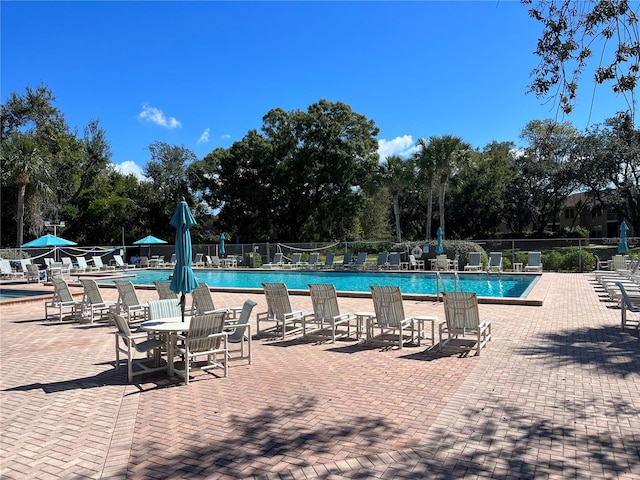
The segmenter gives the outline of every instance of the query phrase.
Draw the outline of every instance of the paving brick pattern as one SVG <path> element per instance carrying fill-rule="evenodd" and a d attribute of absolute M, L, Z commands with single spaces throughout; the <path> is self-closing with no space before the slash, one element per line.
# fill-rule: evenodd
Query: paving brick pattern
<path fill-rule="evenodd" d="M 563 478 L 640 479 L 640 340 L 636 331 L 620 331 L 620 311 L 602 299 L 587 274 L 544 274 L 548 289 L 543 307 L 480 304 L 481 317 L 492 320 L 493 339 L 479 357 L 421 347 L 390 349 L 345 340 L 330 344 L 297 338 L 255 340 L 253 365 L 240 361 L 232 363 L 228 379 L 197 371 L 188 387 L 160 373 L 139 377 L 135 385 L 127 385 L 125 368 L 115 375 L 113 326 L 44 321 L 43 301 L 0 305 L 0 341 L 2 369 L 0 380 L 0 477 L 9 479 L 86 478 L 213 478 L 230 479 L 493 478 L 504 479 Z M 214 293 L 217 305 L 238 305 L 248 297 L 258 302 L 255 312 L 266 309 L 263 295 Z M 406 313 L 445 317 L 440 303 L 406 300 Z M 341 311 L 372 310 L 371 299 L 340 298 Z M 294 308 L 311 309 L 309 296 L 291 296 Z M 116 300 L 115 289 L 101 288 L 104 298 Z M 142 300 L 156 298 L 155 291 L 139 291 Z"/>

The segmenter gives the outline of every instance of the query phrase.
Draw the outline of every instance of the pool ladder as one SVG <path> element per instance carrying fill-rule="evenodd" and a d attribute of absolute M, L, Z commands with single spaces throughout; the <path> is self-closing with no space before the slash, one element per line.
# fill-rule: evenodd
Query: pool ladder
<path fill-rule="evenodd" d="M 436 301 L 439 301 L 441 298 L 441 293 L 446 293 L 446 289 L 445 282 L 441 275 L 440 271 L 436 271 Z M 458 273 L 454 271 L 453 274 L 453 278 L 454 282 L 453 291 L 458 291 L 459 282 L 459 278 Z M 442 285 L 442 290 L 440 290 L 440 285 Z"/>

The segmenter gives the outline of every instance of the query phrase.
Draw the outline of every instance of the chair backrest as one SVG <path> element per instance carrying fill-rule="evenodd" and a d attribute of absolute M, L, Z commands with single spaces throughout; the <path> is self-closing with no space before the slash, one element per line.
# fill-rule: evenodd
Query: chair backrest
<path fill-rule="evenodd" d="M 125 265 L 123 258 L 119 254 L 115 254 L 114 253 L 113 258 L 117 266 L 122 267 L 126 266 Z"/>
<path fill-rule="evenodd" d="M 150 320 L 158 320 L 160 319 L 182 317 L 181 309 L 179 301 L 176 299 L 164 299 L 160 300 L 151 300 L 148 302 L 149 308 L 149 316 Z"/>
<path fill-rule="evenodd" d="M 436 261 L 438 269 L 448 269 L 448 259 L 446 254 L 440 254 L 436 256 Z"/>
<path fill-rule="evenodd" d="M 158 294 L 159 299 L 163 300 L 164 299 L 177 299 L 178 295 L 174 292 L 170 290 L 170 281 L 152 281 L 155 287 Z"/>
<path fill-rule="evenodd" d="M 389 256 L 388 252 L 380 252 L 378 253 L 377 262 L 377 266 L 382 266 L 386 265 L 388 260 Z"/>
<path fill-rule="evenodd" d="M 119 333 L 124 336 L 123 340 L 125 344 L 129 345 L 130 340 L 129 340 L 132 335 L 130 328 L 127 321 L 120 315 L 114 312 L 109 312 L 109 314 L 113 319 L 118 329 Z"/>
<path fill-rule="evenodd" d="M 201 263 L 203 258 L 203 254 L 202 253 L 198 253 L 195 255 L 194 262 L 195 263 Z"/>
<path fill-rule="evenodd" d="M 634 304 L 634 303 L 630 297 L 624 286 L 621 282 L 616 282 L 616 285 L 620 290 L 623 298 L 621 308 L 626 308 L 632 311 L 640 311 L 640 307 Z M 636 300 L 636 304 L 638 303 Z"/>
<path fill-rule="evenodd" d="M 217 268 L 220 266 L 220 260 L 219 256 L 212 256 L 210 259 L 210 265 Z"/>
<path fill-rule="evenodd" d="M 131 281 L 117 281 L 116 279 L 115 283 L 118 290 L 120 299 L 123 304 L 128 307 L 140 305 L 140 302 L 135 291 L 135 289 Z"/>
<path fill-rule="evenodd" d="M 100 256 L 93 256 L 92 258 L 95 266 L 102 268 L 104 265 Z"/>
<path fill-rule="evenodd" d="M 475 292 L 443 292 L 443 302 L 447 326 L 453 330 L 473 330 L 478 328 L 480 322 L 479 317 L 477 295 Z"/>
<path fill-rule="evenodd" d="M 228 341 L 231 342 L 237 342 L 241 340 L 245 334 L 245 328 L 239 328 L 249 323 L 251 314 L 253 309 L 257 304 L 255 301 L 249 299 L 244 302 L 242 310 L 236 324 L 236 328 L 233 333 L 229 334 Z"/>
<path fill-rule="evenodd" d="M 372 298 L 376 315 L 376 322 L 380 325 L 397 326 L 406 318 L 405 316 L 401 291 L 399 287 L 395 286 L 371 286 Z"/>
<path fill-rule="evenodd" d="M 537 266 L 541 265 L 541 252 L 528 252 L 528 265 L 531 266 Z"/>
<path fill-rule="evenodd" d="M 390 252 L 389 255 L 388 260 L 389 266 L 400 266 L 400 252 Z"/>
<path fill-rule="evenodd" d="M 300 263 L 301 261 L 301 255 L 303 255 L 299 252 L 294 252 L 296 253 L 293 253 L 291 262 L 294 264 Z"/>
<path fill-rule="evenodd" d="M 28 264 L 26 265 L 27 273 L 33 275 L 38 275 L 39 277 L 39 269 L 37 265 L 33 264 Z"/>
<path fill-rule="evenodd" d="M 278 252 L 274 254 L 273 262 L 271 263 L 275 264 L 278 264 L 282 262 L 282 260 L 283 254 L 280 252 Z"/>
<path fill-rule="evenodd" d="M 365 252 L 359 252 L 356 259 L 355 265 L 361 266 L 365 264 L 366 262 L 367 257 L 367 253 Z"/>
<path fill-rule="evenodd" d="M 469 260 L 468 265 L 476 267 L 481 266 L 481 252 L 469 252 Z"/>
<path fill-rule="evenodd" d="M 149 259 L 148 256 L 142 256 L 139 258 L 140 266 L 140 267 L 144 268 L 145 267 L 149 267 L 150 265 Z"/>
<path fill-rule="evenodd" d="M 318 263 L 319 257 L 319 253 L 317 252 L 312 252 L 310 255 L 309 259 L 309 263 L 310 265 L 314 265 Z"/>
<path fill-rule="evenodd" d="M 312 302 L 315 318 L 320 321 L 332 319 L 340 314 L 336 291 L 333 284 L 309 284 L 310 294 Z"/>
<path fill-rule="evenodd" d="M 45 256 L 44 261 L 48 268 L 54 260 L 53 258 L 46 257 Z"/>
<path fill-rule="evenodd" d="M 205 338 L 209 335 L 216 334 L 222 332 L 225 320 L 228 314 L 226 310 L 203 315 L 198 315 L 191 318 L 189 331 L 187 335 L 187 340 L 189 343 L 189 349 L 190 353 L 204 352 L 218 348 L 221 341 L 221 337 Z"/>
<path fill-rule="evenodd" d="M 325 262 L 325 266 L 332 266 L 334 262 L 334 260 L 335 254 L 332 252 L 330 252 L 326 254 Z"/>
<path fill-rule="evenodd" d="M 216 310 L 212 296 L 209 287 L 206 283 L 202 282 L 197 285 L 197 286 L 192 292 L 192 296 L 193 306 L 195 311 L 194 313 L 198 315 L 202 315 L 211 311 Z"/>
<path fill-rule="evenodd" d="M 174 264 L 175 264 L 177 260 L 176 258 L 176 254 L 174 253 L 173 253 L 170 258 L 170 259 L 169 263 Z"/>
<path fill-rule="evenodd" d="M 62 257 L 61 260 L 63 265 L 67 266 L 71 266 L 73 265 L 72 261 L 70 257 Z"/>
<path fill-rule="evenodd" d="M 84 296 L 86 301 L 93 305 L 98 304 L 103 304 L 104 302 L 98 286 L 95 280 L 89 279 L 81 279 L 80 281 L 83 286 L 84 290 Z"/>
<path fill-rule="evenodd" d="M 79 269 L 84 270 L 88 269 L 88 265 L 85 258 L 86 257 L 78 256 L 77 255 L 76 259 Z"/>
<path fill-rule="evenodd" d="M 54 287 L 53 302 L 60 302 L 64 303 L 69 302 L 73 302 L 74 299 L 67 284 L 65 280 L 60 277 L 53 277 L 52 282 Z"/>
<path fill-rule="evenodd" d="M 409 254 L 408 258 L 411 266 L 417 266 L 417 262 L 414 254 Z"/>
<path fill-rule="evenodd" d="M 502 252 L 490 252 L 489 257 L 489 267 L 501 267 L 502 265 Z"/>
<path fill-rule="evenodd" d="M 30 259 L 21 259 L 20 262 L 21 270 L 25 273 L 29 272 L 27 266 L 31 264 L 31 263 Z"/>
<path fill-rule="evenodd" d="M 346 252 L 344 255 L 343 261 L 343 265 L 350 265 L 353 259 L 353 253 L 351 252 Z"/>
<path fill-rule="evenodd" d="M 290 301 L 287 288 L 284 283 L 262 283 L 268 308 L 268 316 L 272 318 L 276 318 L 283 321 L 285 315 L 292 312 Z"/>
<path fill-rule="evenodd" d="M 8 260 L 2 259 L 0 259 L 0 273 L 5 274 L 12 274 L 12 269 Z"/>

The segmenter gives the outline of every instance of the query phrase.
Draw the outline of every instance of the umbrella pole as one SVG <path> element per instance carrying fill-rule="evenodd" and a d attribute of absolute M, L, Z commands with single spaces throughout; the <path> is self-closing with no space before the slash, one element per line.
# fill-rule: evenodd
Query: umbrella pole
<path fill-rule="evenodd" d="M 181 295 L 180 303 L 181 307 L 182 321 L 183 323 L 185 320 L 185 314 L 186 300 L 185 295 L 183 292 Z"/>

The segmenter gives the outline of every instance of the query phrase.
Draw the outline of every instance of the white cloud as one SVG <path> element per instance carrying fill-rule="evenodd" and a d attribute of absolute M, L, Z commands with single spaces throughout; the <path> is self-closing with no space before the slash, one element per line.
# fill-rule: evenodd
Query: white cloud
<path fill-rule="evenodd" d="M 416 151 L 416 147 L 414 143 L 411 135 L 403 135 L 403 136 L 392 139 L 393 140 L 378 139 L 378 153 L 381 161 L 385 160 L 388 156 L 397 155 L 403 158 L 406 158 L 410 156 Z"/>
<path fill-rule="evenodd" d="M 223 134 L 221 137 L 222 140 L 226 140 L 231 138 L 231 135 L 229 134 Z"/>
<path fill-rule="evenodd" d="M 198 144 L 203 143 L 208 143 L 210 139 L 210 128 L 206 128 L 200 136 L 197 142 Z"/>
<path fill-rule="evenodd" d="M 181 126 L 181 122 L 173 117 L 167 117 L 162 110 L 158 109 L 147 104 L 142 104 L 142 112 L 138 114 L 138 119 L 144 121 L 148 121 L 167 128 L 173 129 Z"/>
<path fill-rule="evenodd" d="M 122 163 L 114 165 L 115 169 L 123 175 L 127 175 L 131 174 L 135 176 L 139 181 L 144 181 L 148 180 L 144 175 L 142 169 L 133 161 L 126 161 Z"/>

